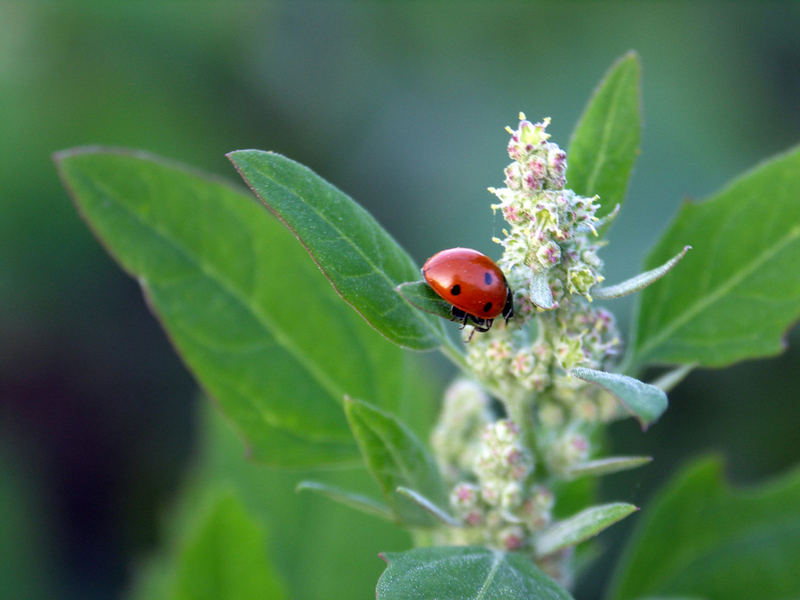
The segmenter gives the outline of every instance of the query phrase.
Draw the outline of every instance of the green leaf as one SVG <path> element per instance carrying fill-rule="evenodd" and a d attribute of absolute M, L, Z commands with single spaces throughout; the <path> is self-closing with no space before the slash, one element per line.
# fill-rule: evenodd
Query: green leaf
<path fill-rule="evenodd" d="M 611 503 L 603 505 L 590 507 L 573 516 L 552 525 L 537 535 L 535 545 L 537 556 L 546 556 L 580 543 L 589 539 L 637 510 L 636 506 L 624 503 Z"/>
<path fill-rule="evenodd" d="M 383 406 L 396 408 L 405 374 L 406 354 L 377 335 L 339 299 L 293 237 L 248 194 L 158 158 L 129 152 L 88 148 L 59 153 L 56 158 L 62 178 L 83 217 L 120 265 L 138 280 L 149 303 L 189 368 L 249 443 L 252 456 L 274 466 L 357 463 L 359 454 L 341 407 L 346 393 L 368 395 Z"/>
<path fill-rule="evenodd" d="M 597 384 L 605 389 L 616 397 L 628 412 L 638 420 L 644 430 L 659 418 L 667 408 L 667 398 L 664 391 L 655 386 L 644 383 L 634 378 L 620 374 L 604 372 L 581 367 L 576 367 L 570 371 L 571 374 L 585 381 Z"/>
<path fill-rule="evenodd" d="M 256 150 L 239 150 L 227 155 L 242 177 L 262 201 L 298 238 L 344 300 L 348 303 L 374 327 L 389 339 L 402 346 L 419 350 L 433 349 L 441 345 L 446 338 L 440 321 L 419 313 L 395 292 L 395 286 L 419 277 L 419 269 L 409 256 L 372 216 L 349 197 L 306 167 L 278 154 Z"/>
<path fill-rule="evenodd" d="M 302 481 L 296 486 L 296 491 L 310 491 L 324 496 L 332 500 L 360 511 L 388 520 L 392 520 L 393 516 L 391 512 L 385 505 L 366 496 L 345 490 L 325 483 L 313 481 Z"/>
<path fill-rule="evenodd" d="M 588 476 L 597 476 L 615 473 L 636 468 L 652 462 L 652 457 L 646 456 L 619 456 L 617 457 L 608 457 L 575 464 L 566 469 L 565 475 L 570 478 L 574 478 Z"/>
<path fill-rule="evenodd" d="M 346 398 L 345 411 L 352 430 L 368 468 L 379 485 L 386 502 L 400 523 L 417 526 L 431 526 L 438 523 L 429 513 L 407 497 L 397 493 L 399 486 L 418 491 L 437 505 L 446 505 L 445 489 L 435 462 L 422 444 L 406 426 L 394 417 L 362 401 Z"/>
<path fill-rule="evenodd" d="M 721 367 L 742 359 L 777 354 L 784 348 L 782 336 L 800 314 L 800 279 L 797 275 L 800 253 L 800 150 L 795 149 L 756 168 L 707 201 L 685 204 L 674 222 L 664 234 L 647 259 L 646 268 L 660 264 L 686 243 L 691 243 L 695 250 L 672 274 L 640 294 L 631 351 L 631 362 L 637 366 L 652 363 L 696 363 L 702 366 Z"/>
<path fill-rule="evenodd" d="M 411 304 L 419 309 L 446 319 L 452 320 L 451 304 L 447 302 L 435 293 L 435 292 L 425 281 L 415 281 L 413 282 L 405 282 L 395 287 L 396 291 Z"/>
<path fill-rule="evenodd" d="M 599 195 L 601 206 L 597 213 L 600 218 L 610 213 L 624 200 L 634 163 L 638 155 L 641 135 L 640 62 L 636 53 L 630 52 L 616 62 L 605 76 L 589 101 L 571 139 L 568 155 L 568 167 L 566 175 L 569 188 L 584 196 Z"/>
<path fill-rule="evenodd" d="M 682 251 L 665 263 L 656 268 L 650 270 L 639 274 L 618 284 L 611 286 L 596 287 L 591 290 L 592 297 L 597 300 L 607 300 L 622 297 L 640 291 L 645 288 L 654 283 L 669 272 L 684 256 L 691 246 L 685 246 Z"/>
<path fill-rule="evenodd" d="M 385 553 L 381 555 L 389 564 L 377 583 L 377 600 L 435 599 L 440 600 L 571 600 L 571 595 L 545 574 L 521 553 L 508 553 L 477 546 L 437 547 L 418 548 L 402 553 Z"/>
<path fill-rule="evenodd" d="M 449 526 L 458 527 L 462 525 L 459 521 L 442 508 L 423 495 L 416 491 L 405 487 L 398 487 L 396 491 L 399 494 L 406 497 L 426 511 L 441 523 Z"/>
<path fill-rule="evenodd" d="M 797 597 L 800 586 L 800 571 L 797 567 L 800 554 L 800 470 L 763 485 L 744 490 L 732 490 L 724 481 L 721 461 L 712 458 L 695 462 L 675 477 L 642 515 L 614 576 L 610 587 L 609 600 L 630 600 L 644 596 L 682 596 L 716 598 L 731 600 L 777 600 Z"/>
<path fill-rule="evenodd" d="M 267 558 L 265 537 L 259 522 L 249 516 L 235 496 L 229 494 L 220 498 L 193 526 L 179 553 L 176 572 L 170 596 L 173 600 L 253 600 L 278 599 L 286 597 L 283 587 Z"/>

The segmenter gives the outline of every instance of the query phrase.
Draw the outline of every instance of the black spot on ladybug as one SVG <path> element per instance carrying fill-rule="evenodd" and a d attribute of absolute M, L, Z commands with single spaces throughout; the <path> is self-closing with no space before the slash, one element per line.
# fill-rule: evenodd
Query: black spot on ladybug
<path fill-rule="evenodd" d="M 484 275 L 484 280 L 486 284 L 487 285 L 491 285 L 493 281 L 493 278 L 491 273 L 489 272 L 485 272 Z"/>
<path fill-rule="evenodd" d="M 451 288 L 450 293 L 455 296 L 459 295 L 461 293 L 461 289 L 459 284 L 456 284 Z"/>
<path fill-rule="evenodd" d="M 488 302 L 484 305 L 483 310 L 483 312 L 487 312 L 487 313 L 491 310 L 492 306 L 492 302 Z"/>

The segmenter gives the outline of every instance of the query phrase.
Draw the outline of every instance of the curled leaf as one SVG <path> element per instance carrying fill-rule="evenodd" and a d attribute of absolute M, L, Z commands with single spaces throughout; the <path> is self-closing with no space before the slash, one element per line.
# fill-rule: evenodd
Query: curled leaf
<path fill-rule="evenodd" d="M 540 308 L 548 310 L 552 309 L 555 305 L 553 296 L 545 272 L 534 273 L 531 279 L 530 290 L 530 299 L 533 304 Z"/>
<path fill-rule="evenodd" d="M 604 372 L 581 367 L 576 367 L 569 372 L 575 376 L 588 382 L 594 383 L 602 387 L 615 396 L 622 404 L 640 423 L 643 430 L 659 418 L 667 408 L 667 398 L 664 391 L 652 385 L 644 383 L 634 378 L 620 374 Z"/>

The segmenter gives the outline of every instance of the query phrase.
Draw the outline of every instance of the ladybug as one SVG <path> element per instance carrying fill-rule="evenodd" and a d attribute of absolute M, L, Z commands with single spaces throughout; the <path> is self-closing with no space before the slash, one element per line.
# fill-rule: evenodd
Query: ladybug
<path fill-rule="evenodd" d="M 501 314 L 508 321 L 513 315 L 513 296 L 502 271 L 489 257 L 475 250 L 466 248 L 451 248 L 439 252 L 428 259 L 422 268 L 423 277 L 437 295 L 452 304 L 451 310 L 452 320 L 460 320 L 463 328 L 469 321 L 478 331 L 485 332 L 491 328 L 494 319 Z"/>

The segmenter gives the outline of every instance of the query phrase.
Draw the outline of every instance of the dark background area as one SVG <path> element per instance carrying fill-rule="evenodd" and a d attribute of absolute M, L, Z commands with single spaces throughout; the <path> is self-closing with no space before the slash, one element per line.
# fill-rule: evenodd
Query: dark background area
<path fill-rule="evenodd" d="M 197 388 L 144 305 L 137 285 L 116 267 L 81 222 L 59 182 L 50 157 L 55 150 L 89 143 L 141 148 L 235 179 L 224 152 L 252 147 L 279 151 L 309 166 L 365 205 L 420 262 L 442 247 L 471 246 L 497 256 L 491 240 L 503 223 L 491 214 L 486 186 L 502 184 L 507 125 L 521 109 L 534 120 L 551 115 L 553 139 L 564 147 L 592 89 L 613 61 L 631 48 L 642 56 L 645 125 L 641 154 L 627 200 L 603 255 L 609 282 L 635 274 L 647 250 L 686 197 L 705 198 L 742 171 L 800 141 L 800 5 L 791 2 L 687 3 L 276 2 L 272 3 L 139 2 L 134 4 L 0 2 L 0 503 L 0 595 L 15 589 L 14 598 L 110 598 L 128 588 L 138 560 L 158 544 L 163 513 L 178 491 L 196 439 Z M 725 455 L 732 480 L 743 485 L 779 473 L 800 461 L 799 426 L 800 352 L 796 347 L 776 359 L 747 362 L 719 371 L 697 370 L 671 394 L 671 410 L 644 436 L 632 421 L 612 427 L 612 446 L 620 452 L 655 455 L 652 467 L 604 479 L 603 496 L 646 506 L 648 497 L 687 457 L 710 450 Z M 625 523 L 600 538 L 610 550 L 577 591 L 578 598 L 596 598 L 631 523 Z M 610 305 L 624 328 L 630 318 L 630 300 Z M 452 373 L 443 366 L 439 386 Z"/>

